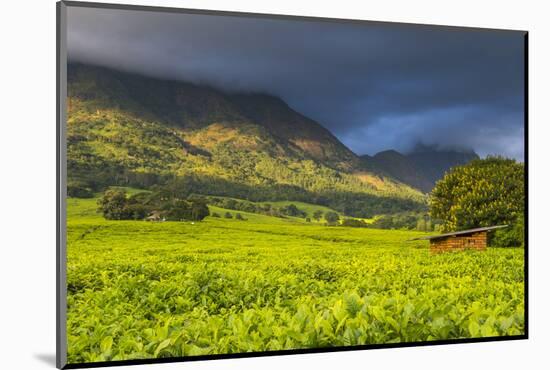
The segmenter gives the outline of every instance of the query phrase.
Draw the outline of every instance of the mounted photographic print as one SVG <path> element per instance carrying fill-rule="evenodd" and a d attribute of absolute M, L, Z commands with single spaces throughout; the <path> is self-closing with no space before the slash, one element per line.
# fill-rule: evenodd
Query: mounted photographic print
<path fill-rule="evenodd" d="M 468 28 L 74 2 L 60 2 L 58 15 L 58 367 L 67 368 L 441 344 L 527 338 L 526 294 L 527 208 L 527 31 Z"/>

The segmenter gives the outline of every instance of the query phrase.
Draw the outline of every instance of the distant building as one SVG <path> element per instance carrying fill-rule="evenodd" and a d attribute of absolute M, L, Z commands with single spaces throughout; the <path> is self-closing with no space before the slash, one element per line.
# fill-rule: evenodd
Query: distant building
<path fill-rule="evenodd" d="M 144 219 L 147 221 L 163 221 L 163 217 L 162 219 L 161 216 L 160 212 L 156 211 L 153 211 L 149 216 Z"/>
<path fill-rule="evenodd" d="M 479 250 L 485 250 L 487 247 L 487 233 L 493 230 L 507 227 L 509 225 L 501 225 L 497 226 L 478 228 L 448 233 L 438 235 L 415 238 L 410 240 L 430 240 L 430 251 L 433 253 L 437 253 L 449 251 L 460 251 L 468 249 Z"/>

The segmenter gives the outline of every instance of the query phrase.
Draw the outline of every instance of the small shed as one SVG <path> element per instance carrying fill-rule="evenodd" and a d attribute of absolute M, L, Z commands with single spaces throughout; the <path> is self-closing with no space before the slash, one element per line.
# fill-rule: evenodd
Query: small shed
<path fill-rule="evenodd" d="M 471 249 L 476 250 L 485 250 L 487 247 L 487 233 L 493 230 L 507 227 L 509 225 L 497 225 L 499 226 L 494 226 L 478 228 L 447 233 L 438 235 L 421 237 L 412 239 L 410 240 L 430 240 L 430 251 L 433 253 Z"/>

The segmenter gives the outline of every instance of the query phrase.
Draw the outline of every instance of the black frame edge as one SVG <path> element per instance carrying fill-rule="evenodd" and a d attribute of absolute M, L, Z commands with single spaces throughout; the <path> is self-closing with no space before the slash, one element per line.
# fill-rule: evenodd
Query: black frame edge
<path fill-rule="evenodd" d="M 61 1 L 56 3 L 56 136 L 56 243 L 56 367 L 60 369 L 66 367 L 67 359 L 66 310 L 67 295 L 66 282 L 66 142 L 65 138 L 66 124 L 66 112 L 67 70 L 66 25 L 67 5 Z"/>
<path fill-rule="evenodd" d="M 523 340 L 528 339 L 526 335 L 474 338 L 470 338 L 417 342 L 389 343 L 362 345 L 342 347 L 328 347 L 272 351 L 235 353 L 227 354 L 203 355 L 183 357 L 158 358 L 114 361 L 66 364 L 62 369 L 74 369 L 121 366 L 170 363 L 181 363 L 199 361 L 233 359 L 293 355 L 324 353 L 382 349 L 418 347 L 442 345 L 473 344 L 487 342 L 493 342 L 517 340 Z"/>
<path fill-rule="evenodd" d="M 524 278 L 523 284 L 524 294 L 523 304 L 525 324 L 525 338 L 529 339 L 529 250 L 529 32 L 526 31 L 523 37 L 524 42 L 523 59 L 523 116 L 523 125 L 524 129 L 523 138 L 524 141 L 523 146 L 524 150 L 523 159 L 524 171 L 523 175 L 524 177 L 523 182 L 525 199 L 524 220 L 524 237 L 523 264 L 525 269 L 523 274 Z"/>

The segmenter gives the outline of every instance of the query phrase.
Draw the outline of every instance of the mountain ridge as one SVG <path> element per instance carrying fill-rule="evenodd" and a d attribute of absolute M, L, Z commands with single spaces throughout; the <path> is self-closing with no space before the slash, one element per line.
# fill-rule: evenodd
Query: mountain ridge
<path fill-rule="evenodd" d="M 365 155 L 361 157 L 365 165 L 377 170 L 426 193 L 430 192 L 433 188 L 438 180 L 442 178 L 449 169 L 455 166 L 463 165 L 480 157 L 471 149 L 452 149 L 440 148 L 433 145 L 417 144 L 414 149 L 404 154 L 392 149 L 379 152 L 373 156 Z"/>
<path fill-rule="evenodd" d="M 376 161 L 367 161 L 354 153 L 337 139 L 330 131 L 317 122 L 292 109 L 283 99 L 263 93 L 231 93 L 183 81 L 163 80 L 107 68 L 70 62 L 68 69 L 68 165 L 70 181 L 96 189 L 109 185 L 133 185 L 146 187 L 183 178 L 189 190 L 212 194 L 228 192 L 227 188 L 239 189 L 244 197 L 261 197 L 263 191 L 266 197 L 280 196 L 282 200 L 314 199 L 349 213 L 373 214 L 375 209 L 397 211 L 423 206 L 425 199 L 420 191 L 392 174 Z"/>

